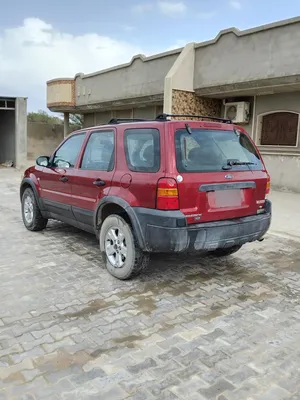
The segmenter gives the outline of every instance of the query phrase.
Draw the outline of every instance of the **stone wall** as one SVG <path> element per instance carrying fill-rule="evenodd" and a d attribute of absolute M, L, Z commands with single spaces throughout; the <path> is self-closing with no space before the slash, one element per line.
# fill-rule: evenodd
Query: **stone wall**
<path fill-rule="evenodd" d="M 50 155 L 64 138 L 64 128 L 63 124 L 52 124 L 33 122 L 28 122 L 27 131 L 27 156 L 29 160 L 33 160 L 42 155 Z"/>
<path fill-rule="evenodd" d="M 178 90 L 173 89 L 172 94 L 172 114 L 182 114 L 203 115 L 207 115 L 221 117 L 221 111 L 222 101 L 218 99 L 202 98 L 195 95 L 195 93 L 186 91 Z"/>

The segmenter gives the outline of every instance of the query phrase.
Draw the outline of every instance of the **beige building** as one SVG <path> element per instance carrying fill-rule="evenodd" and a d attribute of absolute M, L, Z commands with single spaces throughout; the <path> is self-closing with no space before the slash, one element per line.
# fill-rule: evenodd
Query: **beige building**
<path fill-rule="evenodd" d="M 148 57 L 137 55 L 128 63 L 87 75 L 80 73 L 73 78 L 58 78 L 47 82 L 47 105 L 50 111 L 65 112 L 65 132 L 68 132 L 68 113 L 83 113 L 86 127 L 106 123 L 113 117 L 147 118 L 152 119 L 159 113 L 177 113 L 200 114 L 231 117 L 235 122 L 245 127 L 260 149 L 272 178 L 273 187 L 300 192 L 300 154 L 299 131 L 300 99 L 300 18 L 299 17 L 243 31 L 233 28 L 223 30 L 212 40 L 200 43 L 190 43 L 182 48 Z"/>

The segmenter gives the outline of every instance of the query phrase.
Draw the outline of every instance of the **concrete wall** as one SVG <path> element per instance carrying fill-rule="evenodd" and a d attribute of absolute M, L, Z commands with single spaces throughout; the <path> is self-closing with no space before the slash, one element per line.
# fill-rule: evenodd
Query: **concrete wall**
<path fill-rule="evenodd" d="M 194 86 L 194 72 L 195 56 L 194 43 L 188 43 L 184 48 L 173 64 L 165 78 L 164 83 L 164 113 L 171 113 L 172 107 L 173 93 L 173 89 L 193 92 Z"/>
<path fill-rule="evenodd" d="M 290 191 L 300 193 L 300 156 L 286 155 L 268 155 L 264 154 L 263 157 L 265 163 L 268 171 L 271 177 L 271 185 L 272 189 L 276 190 Z"/>
<path fill-rule="evenodd" d="M 93 126 L 95 126 L 95 114 L 93 113 L 87 113 L 89 114 L 84 114 L 84 126 L 85 128 Z"/>
<path fill-rule="evenodd" d="M 16 167 L 21 168 L 27 165 L 27 98 L 18 97 L 15 101 L 15 141 L 16 145 L 15 150 L 15 163 Z"/>
<path fill-rule="evenodd" d="M 264 146 L 259 146 L 268 170 L 271 176 L 272 189 L 286 190 L 300 193 L 300 144 L 296 147 Z M 277 111 L 291 111 L 300 113 L 300 92 L 290 92 L 256 97 L 255 105 L 254 132 L 254 138 L 257 144 L 258 143 L 260 124 L 259 125 L 260 116 L 267 113 Z"/>
<path fill-rule="evenodd" d="M 194 89 L 212 86 L 285 76 L 300 74 L 300 49 L 299 45 L 300 37 L 300 18 L 294 20 L 286 21 L 244 31 L 240 31 L 236 29 L 232 28 L 222 32 L 214 40 L 196 45 L 195 56 L 195 64 Z"/>
<path fill-rule="evenodd" d="M 158 56 L 146 58 L 141 56 L 136 56 L 129 64 L 120 66 L 96 73 L 88 75 L 77 75 L 75 86 L 76 104 L 77 106 L 116 100 L 153 95 L 163 93 L 164 89 L 164 80 L 166 75 L 176 59 L 179 53 L 173 51 Z"/>
<path fill-rule="evenodd" d="M 54 125 L 42 123 L 32 122 L 28 122 L 28 134 L 27 139 L 28 159 L 35 160 L 38 156 L 45 155 L 51 155 L 52 153 L 64 138 L 64 129 L 63 125 Z"/>
<path fill-rule="evenodd" d="M 4 163 L 6 161 L 12 161 L 15 163 L 16 159 L 15 158 L 15 110 L 0 110 L 0 163 Z"/>
<path fill-rule="evenodd" d="M 144 106 L 146 107 L 141 106 L 136 108 L 130 109 L 119 110 L 109 111 L 90 113 L 84 115 L 84 127 L 90 127 L 99 125 L 106 124 L 113 118 L 127 118 L 150 119 L 155 119 L 157 115 L 163 113 L 163 105 L 155 105 L 151 106 Z"/>
<path fill-rule="evenodd" d="M 103 111 L 105 112 L 101 112 L 95 113 L 95 125 L 99 125 L 106 124 L 109 122 L 112 117 L 112 112 L 110 111 Z M 92 126 L 91 124 L 90 126 Z"/>

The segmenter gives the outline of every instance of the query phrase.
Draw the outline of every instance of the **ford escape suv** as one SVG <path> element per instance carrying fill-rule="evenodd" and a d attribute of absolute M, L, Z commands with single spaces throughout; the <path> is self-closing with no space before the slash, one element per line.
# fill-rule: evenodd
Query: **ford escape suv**
<path fill-rule="evenodd" d="M 26 170 L 20 188 L 23 221 L 28 230 L 37 231 L 44 229 L 49 219 L 59 220 L 97 235 L 100 243 L 100 248 L 107 270 L 118 279 L 127 279 L 141 272 L 148 264 L 150 252 L 209 252 L 216 256 L 227 256 L 239 250 L 245 243 L 262 239 L 269 228 L 271 220 L 271 203 L 267 198 L 270 188 L 270 179 L 258 150 L 244 129 L 224 119 L 199 116 L 175 116 L 161 114 L 154 120 L 112 120 L 106 125 L 83 129 L 68 136 L 50 157 L 42 156 L 37 159 L 36 165 Z"/>

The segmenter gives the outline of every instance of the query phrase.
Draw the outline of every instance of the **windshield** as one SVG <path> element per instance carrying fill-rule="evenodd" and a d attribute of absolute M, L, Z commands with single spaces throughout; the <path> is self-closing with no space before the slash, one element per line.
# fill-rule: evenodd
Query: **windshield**
<path fill-rule="evenodd" d="M 191 135 L 184 129 L 175 131 L 176 158 L 177 168 L 178 172 L 200 172 L 213 171 L 236 170 L 262 170 L 263 166 L 258 153 L 249 139 L 243 132 L 233 131 L 191 129 Z"/>

